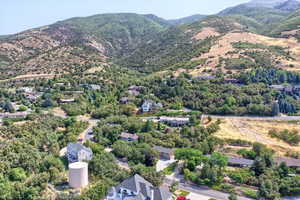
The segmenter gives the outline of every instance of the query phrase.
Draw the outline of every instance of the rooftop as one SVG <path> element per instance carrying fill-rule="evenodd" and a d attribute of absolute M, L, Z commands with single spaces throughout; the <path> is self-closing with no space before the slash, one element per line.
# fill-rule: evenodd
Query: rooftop
<path fill-rule="evenodd" d="M 174 151 L 170 148 L 166 148 L 161 146 L 154 146 L 154 149 L 158 151 L 158 152 L 167 153 L 171 153 Z"/>

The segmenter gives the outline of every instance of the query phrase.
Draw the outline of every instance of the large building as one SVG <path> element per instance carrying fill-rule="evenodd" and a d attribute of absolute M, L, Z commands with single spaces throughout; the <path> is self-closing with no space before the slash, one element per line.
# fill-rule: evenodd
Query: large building
<path fill-rule="evenodd" d="M 70 163 L 84 161 L 88 161 L 92 159 L 92 157 L 93 153 L 91 149 L 84 146 L 84 145 L 77 143 L 70 143 L 72 144 L 68 144 L 67 149 L 67 154 L 68 160 Z"/>
<path fill-rule="evenodd" d="M 169 125 L 175 127 L 188 125 L 189 123 L 189 118 L 179 117 L 170 117 L 162 116 L 159 121 L 161 122 Z"/>
<path fill-rule="evenodd" d="M 139 175 L 137 174 L 132 177 L 123 181 L 121 184 L 115 187 L 111 188 L 107 197 L 107 200 L 172 200 L 172 194 L 169 190 L 168 187 L 155 187 L 149 182 Z"/>

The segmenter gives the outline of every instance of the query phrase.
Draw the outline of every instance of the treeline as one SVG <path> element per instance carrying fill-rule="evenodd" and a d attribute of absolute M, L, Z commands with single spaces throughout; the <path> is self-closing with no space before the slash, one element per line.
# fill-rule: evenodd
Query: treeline
<path fill-rule="evenodd" d="M 254 69 L 249 72 L 245 72 L 240 74 L 239 76 L 239 80 L 244 84 L 259 83 L 264 83 L 269 85 L 278 84 L 290 83 L 291 84 L 300 84 L 300 73 L 286 71 L 286 70 L 277 69 L 277 68 L 268 67 L 266 68 L 258 68 Z"/>

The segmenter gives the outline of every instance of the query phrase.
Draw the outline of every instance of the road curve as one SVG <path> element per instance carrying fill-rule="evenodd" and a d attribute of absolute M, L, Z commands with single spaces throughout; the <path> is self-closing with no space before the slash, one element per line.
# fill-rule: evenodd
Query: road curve
<path fill-rule="evenodd" d="M 222 192 L 210 189 L 209 187 L 204 186 L 200 186 L 193 184 L 184 182 L 184 180 L 181 180 L 178 186 L 178 189 L 186 191 L 192 193 L 194 193 L 202 195 L 219 200 L 228 200 L 229 194 Z M 174 181 L 166 178 L 165 177 L 164 184 L 167 185 L 171 185 L 173 182 Z M 254 199 L 238 196 L 238 200 L 254 200 Z"/>

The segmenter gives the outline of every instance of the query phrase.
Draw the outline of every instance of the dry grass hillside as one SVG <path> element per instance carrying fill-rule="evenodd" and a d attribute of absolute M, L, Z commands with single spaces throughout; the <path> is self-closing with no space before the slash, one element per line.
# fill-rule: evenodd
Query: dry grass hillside
<path fill-rule="evenodd" d="M 262 143 L 275 150 L 278 155 L 284 155 L 288 152 L 300 152 L 300 146 L 292 146 L 285 142 L 269 136 L 268 133 L 270 130 L 275 129 L 279 131 L 288 130 L 296 130 L 300 133 L 300 122 L 290 121 L 263 120 L 259 120 L 253 119 L 254 120 L 237 118 L 235 119 L 231 118 L 222 119 L 221 129 L 217 132 L 215 136 L 222 138 L 231 139 L 239 139 L 248 141 L 253 142 L 257 142 Z"/>
<path fill-rule="evenodd" d="M 73 30 L 71 26 L 64 25 L 58 26 L 49 26 L 27 31 L 10 37 L 4 40 L 0 40 L 0 68 L 1 74 L 0 79 L 5 79 L 15 77 L 19 75 L 27 75 L 27 76 L 39 74 L 55 74 L 70 73 L 78 71 L 84 71 L 90 68 L 103 65 L 106 61 L 105 52 L 103 45 L 90 36 L 86 36 Z"/>
<path fill-rule="evenodd" d="M 250 62 L 257 63 L 257 60 L 249 55 L 252 52 L 259 52 L 269 58 L 272 65 L 291 71 L 300 71 L 300 44 L 297 39 L 293 37 L 285 38 L 274 38 L 261 35 L 236 29 L 225 33 L 220 33 L 213 27 L 203 27 L 200 31 L 194 34 L 193 39 L 198 40 L 204 40 L 210 37 L 215 37 L 216 39 L 209 51 L 199 56 L 192 59 L 192 61 L 203 60 L 205 58 L 206 62 L 193 69 L 183 70 L 179 68 L 178 72 L 186 71 L 192 75 L 206 74 L 208 72 L 214 72 L 220 68 L 225 73 L 229 71 L 234 73 L 246 69 L 226 69 L 226 60 L 241 59 L 246 59 Z M 248 43 L 252 44 L 251 48 L 236 48 L 234 43 Z"/>

